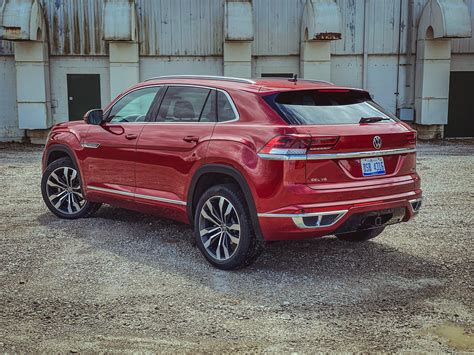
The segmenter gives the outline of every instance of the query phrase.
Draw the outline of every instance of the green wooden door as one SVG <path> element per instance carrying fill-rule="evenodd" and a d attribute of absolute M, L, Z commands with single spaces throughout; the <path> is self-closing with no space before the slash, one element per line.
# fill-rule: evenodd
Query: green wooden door
<path fill-rule="evenodd" d="M 474 72 L 451 72 L 450 79 L 450 89 L 448 115 L 448 124 L 445 128 L 445 137 L 474 137 L 474 98 L 473 94 L 474 84 Z"/>
<path fill-rule="evenodd" d="M 100 83 L 100 74 L 68 74 L 67 77 L 68 102 L 69 118 L 70 121 L 75 120 L 81 120 L 86 112 L 92 109 L 101 108 Z"/>

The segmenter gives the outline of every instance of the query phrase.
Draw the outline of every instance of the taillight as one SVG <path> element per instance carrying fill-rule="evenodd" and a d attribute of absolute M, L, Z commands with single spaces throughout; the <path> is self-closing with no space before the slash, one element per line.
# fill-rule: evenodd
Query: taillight
<path fill-rule="evenodd" d="M 261 149 L 259 153 L 264 154 L 287 155 L 302 155 L 322 150 L 331 149 L 337 142 L 339 138 L 338 136 L 314 136 L 299 134 L 291 134 L 287 135 L 277 136 L 272 139 Z"/>
<path fill-rule="evenodd" d="M 311 145 L 308 153 L 312 153 L 310 152 L 315 151 L 330 149 L 335 146 L 339 139 L 339 137 L 337 136 L 313 136 L 311 139 Z"/>
<path fill-rule="evenodd" d="M 298 135 L 287 135 L 277 136 L 272 139 L 261 149 L 260 153 L 267 154 L 282 154 L 289 155 L 302 154 L 306 154 L 307 151 L 311 143 L 311 136 L 307 135 Z"/>
<path fill-rule="evenodd" d="M 406 134 L 406 139 L 408 144 L 412 144 L 416 145 L 417 137 L 417 132 L 410 132 Z"/>

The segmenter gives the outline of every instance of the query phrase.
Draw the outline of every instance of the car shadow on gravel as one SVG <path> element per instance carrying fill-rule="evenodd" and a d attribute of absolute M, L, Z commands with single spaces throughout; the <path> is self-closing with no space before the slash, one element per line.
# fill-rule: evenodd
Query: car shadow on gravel
<path fill-rule="evenodd" d="M 81 241 L 85 250 L 106 251 L 122 258 L 124 263 L 135 262 L 152 268 L 153 273 L 171 273 L 196 285 L 209 288 L 219 293 L 236 297 L 259 299 L 263 302 L 281 302 L 304 299 L 322 304 L 351 304 L 368 298 L 379 300 L 382 304 L 385 300 L 412 301 L 419 297 L 432 296 L 442 290 L 444 284 L 440 279 L 444 278 L 441 268 L 427 260 L 401 251 L 384 243 L 384 238 L 396 238 L 398 234 L 388 231 L 373 241 L 362 243 L 342 242 L 333 237 L 326 237 L 313 240 L 269 243 L 260 258 L 250 267 L 232 272 L 220 271 L 209 265 L 201 255 L 198 249 L 191 245 L 192 229 L 186 225 L 126 210 L 103 206 L 93 218 L 77 220 L 61 220 L 48 213 L 38 216 L 38 222 L 52 231 L 61 230 L 66 237 Z"/>

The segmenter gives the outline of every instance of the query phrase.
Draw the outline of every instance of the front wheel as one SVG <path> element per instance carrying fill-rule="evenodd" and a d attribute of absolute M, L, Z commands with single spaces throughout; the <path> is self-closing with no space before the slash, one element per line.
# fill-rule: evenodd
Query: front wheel
<path fill-rule="evenodd" d="M 42 177 L 41 184 L 41 189 L 44 202 L 50 211 L 60 218 L 69 219 L 73 219 L 87 217 L 93 214 L 100 206 L 100 204 L 90 202 L 85 199 L 81 185 L 81 179 L 78 170 L 73 163 L 70 158 L 62 158 L 52 162 L 46 169 Z"/>
<path fill-rule="evenodd" d="M 225 184 L 212 187 L 205 192 L 198 202 L 195 214 L 194 225 L 196 244 L 202 253 L 210 263 L 220 269 L 227 270 L 240 268 L 251 264 L 262 253 L 264 243 L 256 238 L 246 200 L 237 185 L 231 184 Z"/>
<path fill-rule="evenodd" d="M 336 235 L 337 238 L 344 241 L 359 242 L 366 241 L 374 238 L 380 234 L 384 231 L 385 227 L 378 227 L 380 228 L 375 228 L 371 229 L 363 230 Z"/>

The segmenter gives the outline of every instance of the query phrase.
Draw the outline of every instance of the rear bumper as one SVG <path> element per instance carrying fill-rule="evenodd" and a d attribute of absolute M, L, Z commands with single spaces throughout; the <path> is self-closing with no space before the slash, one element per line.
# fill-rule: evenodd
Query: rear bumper
<path fill-rule="evenodd" d="M 283 240 L 312 238 L 339 233 L 345 233 L 360 229 L 368 229 L 408 221 L 416 215 L 421 207 L 422 196 L 421 189 L 400 194 L 345 201 L 339 201 L 335 204 L 328 203 L 324 204 L 305 205 L 302 213 L 258 213 L 261 230 L 265 240 Z"/>

